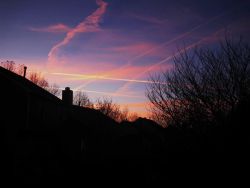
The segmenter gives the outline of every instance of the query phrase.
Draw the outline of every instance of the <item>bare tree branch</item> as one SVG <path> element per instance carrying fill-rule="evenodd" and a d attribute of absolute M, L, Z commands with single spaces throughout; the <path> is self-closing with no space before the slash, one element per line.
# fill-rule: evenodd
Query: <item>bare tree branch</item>
<path fill-rule="evenodd" d="M 146 94 L 152 105 L 151 109 L 153 118 L 157 118 L 156 120 L 165 126 L 170 125 L 181 127 L 189 126 L 190 127 L 203 124 L 216 124 L 231 111 L 233 110 L 238 103 L 240 101 L 250 94 L 250 49 L 249 45 L 242 42 L 241 40 L 235 43 L 231 40 L 226 39 L 219 47 L 217 50 L 205 49 L 196 49 L 189 53 L 186 50 L 184 53 L 180 52 L 174 59 L 174 65 L 173 69 L 156 76 L 151 76 L 149 79 L 153 84 L 148 84 Z M 162 82 L 167 83 L 163 85 Z"/>

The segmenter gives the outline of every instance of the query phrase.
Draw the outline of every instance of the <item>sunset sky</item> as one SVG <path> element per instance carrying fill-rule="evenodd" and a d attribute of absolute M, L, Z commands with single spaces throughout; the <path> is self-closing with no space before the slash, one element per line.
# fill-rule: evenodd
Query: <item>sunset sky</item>
<path fill-rule="evenodd" d="M 128 106 L 130 111 L 137 112 L 142 116 L 146 114 L 147 99 L 145 95 L 145 88 L 149 75 L 157 73 L 171 68 L 172 58 L 178 50 L 185 48 L 190 51 L 195 45 L 210 46 L 223 38 L 226 32 L 233 36 L 241 36 L 245 39 L 250 41 L 250 0 L 178 0 L 172 1 L 166 0 L 60 0 L 0 0 L 0 61 L 12 60 L 19 64 L 27 64 L 28 70 L 40 72 L 52 83 L 56 83 L 63 88 L 68 86 L 75 90 L 83 90 L 93 99 L 105 96 L 112 97 L 114 101 L 123 106 Z"/>

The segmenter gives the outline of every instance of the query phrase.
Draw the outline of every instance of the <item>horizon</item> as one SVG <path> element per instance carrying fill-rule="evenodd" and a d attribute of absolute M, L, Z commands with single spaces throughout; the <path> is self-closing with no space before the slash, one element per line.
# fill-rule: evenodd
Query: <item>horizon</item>
<path fill-rule="evenodd" d="M 225 37 L 225 31 L 236 37 L 241 36 L 249 42 L 250 23 L 249 19 L 250 13 L 250 0 L 230 1 L 179 1 L 174 2 L 163 0 L 134 1 L 96 0 L 76 0 L 69 2 L 65 0 L 52 2 L 47 0 L 34 2 L 30 0 L 22 1 L 13 0 L 0 2 L 0 21 L 4 27 L 0 31 L 0 61 L 13 60 L 17 64 L 25 64 L 29 71 L 41 72 L 49 82 L 58 84 L 60 88 L 69 87 L 73 90 L 80 90 L 86 92 L 91 99 L 95 99 L 109 95 L 114 101 L 123 107 L 127 106 L 131 112 L 136 112 L 141 116 L 146 116 L 147 111 L 145 107 L 149 102 L 145 95 L 145 88 L 150 74 L 156 74 L 166 70 L 171 69 L 173 56 L 180 50 L 186 49 L 190 50 L 196 46 L 213 46 Z"/>

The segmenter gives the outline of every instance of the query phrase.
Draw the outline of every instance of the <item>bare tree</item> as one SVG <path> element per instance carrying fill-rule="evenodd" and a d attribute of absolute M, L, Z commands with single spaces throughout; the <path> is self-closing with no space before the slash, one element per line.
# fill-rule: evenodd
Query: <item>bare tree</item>
<path fill-rule="evenodd" d="M 93 108 L 94 106 L 90 99 L 89 98 L 87 94 L 81 91 L 78 91 L 74 96 L 73 103 L 76 105 L 83 107 Z"/>
<path fill-rule="evenodd" d="M 132 112 L 128 113 L 127 119 L 128 121 L 133 122 L 139 118 L 138 114 L 135 112 Z"/>
<path fill-rule="evenodd" d="M 6 60 L 8 61 L 1 62 L 1 66 L 6 69 L 10 71 L 15 72 L 15 68 L 16 66 L 14 61 L 12 61 Z"/>
<path fill-rule="evenodd" d="M 155 119 L 164 126 L 171 125 L 181 127 L 193 127 L 199 125 L 213 124 L 214 125 L 220 123 L 226 115 L 232 111 L 238 103 L 250 94 L 250 49 L 249 45 L 240 41 L 236 42 L 227 39 L 218 46 L 217 50 L 197 48 L 193 51 L 189 53 L 185 51 L 174 58 L 174 68 L 157 76 L 151 76 L 150 79 L 153 83 L 148 85 L 146 93 L 147 96 L 152 105 L 151 111 L 154 119 Z"/>
<path fill-rule="evenodd" d="M 42 73 L 32 72 L 30 74 L 29 72 L 28 79 L 31 81 L 35 84 L 51 93 L 52 94 L 58 97 L 62 96 L 61 95 L 61 91 L 58 85 L 54 83 L 55 84 L 50 85 L 48 81 L 40 74 Z M 20 65 L 20 67 L 25 67 L 22 65 Z"/>
<path fill-rule="evenodd" d="M 15 73 L 21 76 L 23 76 L 24 72 L 24 69 L 25 65 L 23 64 L 18 64 L 18 65 L 13 61 L 12 61 L 6 60 L 8 61 L 1 62 L 0 66 L 1 66 L 6 69 Z"/>
<path fill-rule="evenodd" d="M 61 90 L 60 90 L 58 85 L 56 84 L 54 84 L 50 85 L 48 81 L 39 73 L 35 72 L 31 72 L 28 76 L 28 79 L 34 83 L 35 84 L 41 87 L 49 92 L 54 95 L 58 97 L 61 95 Z M 18 64 L 18 65 L 13 61 L 7 61 L 9 60 L 3 62 L 2 61 L 0 65 L 4 68 L 17 74 L 21 76 L 25 75 L 24 74 L 24 69 L 25 65 L 23 64 Z"/>
<path fill-rule="evenodd" d="M 119 108 L 119 115 L 118 122 L 127 121 L 128 121 L 128 117 L 129 113 L 128 107 L 124 107 L 123 109 Z"/>
<path fill-rule="evenodd" d="M 135 113 L 130 113 L 128 109 L 128 107 L 121 108 L 120 105 L 117 104 L 113 102 L 114 101 L 110 98 L 103 98 L 97 100 L 95 105 L 95 109 L 99 110 L 99 111 L 113 119 L 118 122 L 127 121 L 135 121 L 138 117 L 139 116 Z"/>
<path fill-rule="evenodd" d="M 139 117 L 137 113 L 133 112 L 129 112 L 129 110 L 127 106 L 121 109 L 120 110 L 120 115 L 118 121 L 118 122 L 127 121 L 133 122 L 134 121 Z"/>
<path fill-rule="evenodd" d="M 49 87 L 49 84 L 47 80 L 39 73 L 35 72 L 31 72 L 28 77 L 28 79 L 34 83 L 35 84 L 45 89 Z"/>
<path fill-rule="evenodd" d="M 62 96 L 61 95 L 61 91 L 58 85 L 54 83 L 55 84 L 50 85 L 47 87 L 45 89 L 52 94 L 58 97 Z"/>
<path fill-rule="evenodd" d="M 15 73 L 21 76 L 25 75 L 24 74 L 24 69 L 25 65 L 24 64 L 21 64 L 17 65 L 15 69 Z"/>
<path fill-rule="evenodd" d="M 120 106 L 114 103 L 111 98 L 102 98 L 104 99 L 99 99 L 96 101 L 95 108 L 104 114 L 117 121 L 119 121 L 120 115 Z"/>

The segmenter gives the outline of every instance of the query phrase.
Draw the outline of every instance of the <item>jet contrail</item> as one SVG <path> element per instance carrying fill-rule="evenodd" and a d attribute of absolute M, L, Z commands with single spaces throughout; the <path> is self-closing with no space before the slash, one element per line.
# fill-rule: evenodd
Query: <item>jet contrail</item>
<path fill-rule="evenodd" d="M 104 76 L 93 75 L 77 74 L 68 73 L 52 72 L 45 72 L 43 73 L 54 75 L 65 76 L 69 76 L 74 77 L 79 80 L 93 80 L 91 79 L 98 80 L 103 80 L 120 81 L 128 82 L 145 83 L 153 83 L 152 81 L 144 80 L 131 79 L 121 78 L 108 77 Z M 162 82 L 163 83 L 158 83 L 161 84 L 167 84 Z"/>
<path fill-rule="evenodd" d="M 172 55 L 167 57 L 164 59 L 160 61 L 155 63 L 151 66 L 146 69 L 142 72 L 133 78 L 135 79 L 140 77 L 146 73 L 150 71 L 156 67 L 172 59 L 177 55 L 181 54 L 188 50 L 193 48 L 204 41 L 208 39 L 206 38 L 209 38 L 210 34 L 209 36 L 207 36 L 188 46 L 178 51 Z M 120 92 L 126 88 L 132 83 L 130 82 L 126 83 L 122 86 L 122 87 L 117 90 L 117 92 Z M 218 30 L 212 34 L 213 36 L 214 35 L 222 31 L 222 29 L 220 29 Z"/>
<path fill-rule="evenodd" d="M 122 97 L 135 98 L 141 98 L 141 96 L 131 95 L 122 94 L 118 93 L 105 92 L 101 91 L 88 90 L 84 89 L 71 89 L 75 92 L 79 92 L 81 91 L 89 93 L 93 93 L 103 95 L 118 97 Z M 66 88 L 57 88 L 60 90 L 64 90 Z"/>
<path fill-rule="evenodd" d="M 161 44 L 142 53 L 134 57 L 130 60 L 129 60 L 127 65 L 132 64 L 130 63 L 137 59 L 138 59 L 147 55 L 154 51 L 158 50 L 172 43 L 185 37 L 189 35 L 193 32 L 209 24 L 215 20 L 225 15 L 228 12 L 224 12 L 224 13 L 218 15 L 211 18 L 205 22 L 194 27 L 188 31 L 185 32 L 177 36 L 176 37 Z"/>
<path fill-rule="evenodd" d="M 124 65 L 117 69 L 116 71 L 118 71 L 125 68 L 126 67 L 131 66 L 131 63 L 136 60 L 147 55 L 156 50 L 158 50 L 169 45 L 170 44 L 183 38 L 189 35 L 195 31 L 209 24 L 215 20 L 222 17 L 229 12 L 227 11 L 223 13 L 213 17 L 209 19 L 205 22 L 194 27 L 188 31 L 185 32 L 179 35 L 174 38 L 163 43 L 140 54 L 139 54 L 131 59 Z M 172 56 L 164 59 L 156 65 L 154 65 L 148 70 L 143 72 L 143 74 L 148 71 L 153 69 L 154 67 L 159 65 L 173 58 Z M 89 85 L 88 84 L 93 82 L 96 80 L 92 80 L 87 83 L 83 84 L 85 85 Z M 110 71 L 106 72 L 107 73 L 113 72 L 115 70 Z M 80 85 L 79 88 L 83 86 L 84 85 Z M 142 75 L 141 73 L 140 75 Z"/>
<path fill-rule="evenodd" d="M 89 93 L 92 93 L 104 95 L 117 97 L 121 97 L 136 98 L 141 98 L 141 96 L 131 95 L 122 94 L 118 93 L 104 92 L 100 91 L 96 91 L 83 89 L 81 91 Z"/>
<path fill-rule="evenodd" d="M 77 33 L 92 32 L 98 30 L 99 26 L 99 23 L 102 16 L 106 11 L 107 6 L 108 4 L 102 0 L 96 0 L 96 2 L 99 7 L 98 9 L 85 19 L 81 22 L 74 28 L 67 32 L 67 33 L 64 39 L 60 42 L 54 46 L 53 46 L 48 55 L 48 59 L 49 63 L 55 63 L 57 62 L 57 58 L 56 56 L 58 51 L 61 47 L 66 45 L 74 38 Z"/>

